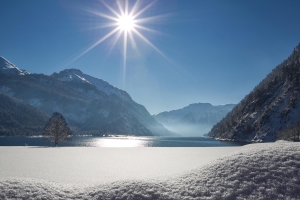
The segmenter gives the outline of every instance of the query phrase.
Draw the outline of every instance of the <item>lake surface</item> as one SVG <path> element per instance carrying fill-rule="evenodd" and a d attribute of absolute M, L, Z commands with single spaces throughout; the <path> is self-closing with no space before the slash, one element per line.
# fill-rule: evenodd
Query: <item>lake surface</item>
<path fill-rule="evenodd" d="M 104 137 L 82 136 L 73 136 L 72 140 L 68 141 L 60 142 L 58 146 L 62 146 L 93 147 L 210 147 L 233 146 L 242 146 L 248 143 L 238 142 L 221 141 L 210 138 L 198 137 Z M 41 137 L 0 137 L 0 146 L 54 146 L 54 144 L 48 141 Z"/>

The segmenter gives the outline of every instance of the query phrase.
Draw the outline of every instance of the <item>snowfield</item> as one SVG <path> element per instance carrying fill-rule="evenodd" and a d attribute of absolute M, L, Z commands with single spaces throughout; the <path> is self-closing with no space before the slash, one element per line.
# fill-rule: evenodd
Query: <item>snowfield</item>
<path fill-rule="evenodd" d="M 284 142 L 253 144 L 241 147 L 189 148 L 87 148 L 76 147 L 55 148 L 5 147 L 0 147 L 0 199 L 300 199 L 300 143 Z"/>

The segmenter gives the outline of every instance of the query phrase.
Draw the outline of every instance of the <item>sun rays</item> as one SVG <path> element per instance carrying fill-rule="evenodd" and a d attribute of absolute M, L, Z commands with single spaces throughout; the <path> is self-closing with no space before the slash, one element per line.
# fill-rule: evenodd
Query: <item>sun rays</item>
<path fill-rule="evenodd" d="M 130 43 L 132 48 L 137 49 L 137 38 L 144 42 L 159 54 L 163 57 L 169 61 L 169 59 L 163 54 L 161 50 L 152 43 L 142 32 L 143 31 L 154 34 L 159 33 L 159 32 L 150 28 L 145 26 L 146 23 L 155 21 L 160 19 L 166 16 L 161 16 L 141 17 L 145 12 L 154 5 L 156 1 L 152 1 L 148 4 L 143 6 L 140 0 L 135 1 L 133 5 L 130 5 L 128 0 L 116 0 L 114 4 L 108 3 L 104 0 L 100 1 L 107 11 L 106 13 L 96 11 L 97 10 L 86 10 L 90 13 L 98 17 L 104 18 L 109 22 L 105 24 L 101 24 L 100 28 L 112 28 L 108 33 L 101 37 L 96 42 L 86 49 L 71 61 L 70 63 L 78 59 L 115 34 L 115 37 L 111 46 L 111 51 L 118 42 L 122 42 L 123 66 L 123 88 L 125 87 L 126 69 L 128 45 Z"/>

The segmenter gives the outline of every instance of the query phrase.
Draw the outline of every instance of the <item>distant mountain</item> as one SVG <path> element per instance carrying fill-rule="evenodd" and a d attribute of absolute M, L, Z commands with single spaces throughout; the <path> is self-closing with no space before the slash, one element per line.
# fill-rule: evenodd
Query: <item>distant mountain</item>
<path fill-rule="evenodd" d="M 215 125 L 207 136 L 223 139 L 237 141 L 274 141 L 277 139 L 282 139 L 277 137 L 278 132 L 293 126 L 300 118 L 300 43 L 294 50 L 289 58 L 279 65 L 263 80 L 238 104 L 234 108 L 227 116 Z"/>
<path fill-rule="evenodd" d="M 43 128 L 45 124 L 50 117 L 42 111 L 36 108 L 6 95 L 0 93 L 0 136 L 6 135 L 4 136 L 15 135 L 37 135 L 42 134 Z"/>
<path fill-rule="evenodd" d="M 213 125 L 222 119 L 236 104 L 228 104 L 224 105 L 214 106 L 208 103 L 195 103 L 183 108 L 175 110 L 160 113 L 156 115 L 153 115 L 155 119 L 165 126 L 168 129 L 183 136 L 200 136 L 209 132 Z"/>
<path fill-rule="evenodd" d="M 100 79 L 87 75 L 76 69 L 67 69 L 49 76 L 41 74 L 25 74 L 18 73 L 14 74 L 3 71 L 0 72 L 0 93 L 10 96 L 41 110 L 49 115 L 57 111 L 63 114 L 75 133 L 90 134 L 98 135 L 107 134 L 140 135 L 172 135 L 172 133 L 166 129 L 149 114 L 145 107 L 133 101 L 128 93 L 119 89 Z"/>

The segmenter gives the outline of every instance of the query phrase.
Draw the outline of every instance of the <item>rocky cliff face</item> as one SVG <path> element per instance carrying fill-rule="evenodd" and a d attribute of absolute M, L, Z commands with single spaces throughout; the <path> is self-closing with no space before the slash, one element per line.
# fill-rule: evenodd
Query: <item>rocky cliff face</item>
<path fill-rule="evenodd" d="M 280 130 L 284 130 L 289 126 L 293 126 L 300 118 L 300 44 L 294 50 L 289 58 L 272 70 L 272 72 L 254 88 L 252 92 L 245 97 L 232 111 L 228 113 L 226 117 L 216 124 L 209 133 L 208 136 L 221 139 L 240 141 L 275 141 L 277 138 L 277 134 Z"/>

